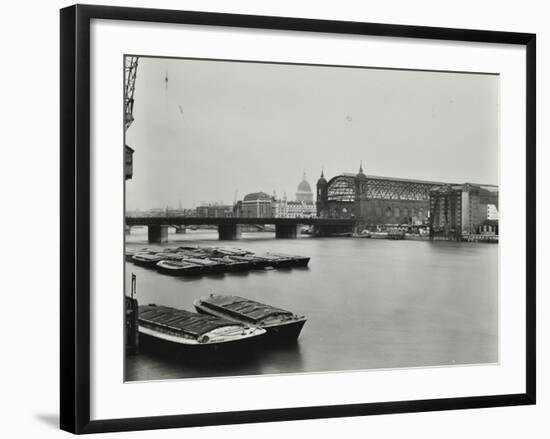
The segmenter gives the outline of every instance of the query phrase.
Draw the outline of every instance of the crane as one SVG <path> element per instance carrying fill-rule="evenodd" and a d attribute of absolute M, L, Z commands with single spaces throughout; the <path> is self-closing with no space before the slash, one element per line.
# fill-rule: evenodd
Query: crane
<path fill-rule="evenodd" d="M 125 109 L 125 129 L 127 130 L 130 126 L 134 120 L 133 113 L 134 99 L 135 83 L 138 64 L 138 56 L 126 56 L 125 59 L 124 74 L 125 72 L 125 81 L 124 88 L 125 92 L 124 96 L 125 102 L 124 101 Z"/>
<path fill-rule="evenodd" d="M 125 122 L 125 133 L 134 121 L 133 113 L 135 84 L 138 62 L 138 56 L 126 56 L 124 59 L 124 100 Z M 132 178 L 133 174 L 133 155 L 134 151 L 132 148 L 125 144 L 125 179 L 127 180 Z"/>

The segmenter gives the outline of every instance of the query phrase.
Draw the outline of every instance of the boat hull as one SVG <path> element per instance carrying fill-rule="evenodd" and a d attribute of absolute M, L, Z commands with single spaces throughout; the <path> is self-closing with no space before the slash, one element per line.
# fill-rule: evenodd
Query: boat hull
<path fill-rule="evenodd" d="M 244 338 L 216 343 L 196 343 L 192 344 L 172 342 L 154 333 L 154 331 L 147 331 L 140 327 L 139 330 L 139 339 L 140 349 L 157 352 L 161 355 L 179 357 L 184 355 L 186 360 L 190 361 L 207 359 L 221 355 L 225 357 L 229 355 L 240 355 L 234 359 L 241 358 L 243 354 L 256 351 L 261 345 L 261 341 L 265 340 L 267 333 Z"/>
<path fill-rule="evenodd" d="M 287 342 L 296 340 L 300 334 L 303 327 L 307 320 L 306 318 L 301 318 L 290 321 L 282 322 L 277 324 L 261 325 L 259 327 L 267 331 L 264 337 L 265 341 L 276 342 Z M 198 313 L 226 319 L 241 323 L 246 323 L 241 320 L 237 319 L 230 315 L 222 312 L 213 310 L 203 305 L 196 301 L 194 304 L 195 308 Z"/>
<path fill-rule="evenodd" d="M 277 325 L 269 326 L 260 326 L 267 331 L 265 337 L 271 341 L 275 342 L 280 341 L 284 342 L 293 341 L 298 338 L 305 323 L 307 319 L 303 319 Z"/>
<path fill-rule="evenodd" d="M 133 256 L 132 261 L 135 265 L 146 268 L 155 268 L 157 263 L 160 261 L 158 260 L 149 260 L 139 259 L 134 257 Z"/>
<path fill-rule="evenodd" d="M 169 268 L 156 264 L 156 268 L 159 273 L 172 276 L 183 277 L 195 277 L 202 276 L 203 273 L 202 268 L 197 267 L 192 269 L 188 268 Z"/>
<path fill-rule="evenodd" d="M 291 267 L 303 267 L 307 266 L 310 260 L 310 257 L 290 255 L 285 254 L 271 253 L 271 255 L 277 257 L 282 258 L 281 265 L 279 266 L 286 267 L 284 266 Z"/>

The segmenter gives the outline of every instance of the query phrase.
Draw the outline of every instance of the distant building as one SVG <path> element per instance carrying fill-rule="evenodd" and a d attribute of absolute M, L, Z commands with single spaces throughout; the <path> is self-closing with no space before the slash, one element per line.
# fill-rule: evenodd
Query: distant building
<path fill-rule="evenodd" d="M 427 227 L 430 223 L 432 214 L 434 222 L 433 226 L 439 230 L 452 230 L 456 233 L 476 233 L 468 231 L 476 230 L 487 217 L 487 205 L 494 205 L 498 211 L 498 186 L 482 185 L 469 185 L 469 189 L 464 189 L 466 185 L 445 184 L 440 182 L 370 175 L 364 173 L 361 164 L 358 173 L 343 173 L 327 180 L 322 172 L 317 184 L 317 216 L 321 218 L 346 218 L 355 219 L 357 229 L 376 229 L 380 227 L 410 226 Z M 466 203 L 469 207 L 464 211 L 462 203 Z M 468 212 L 468 216 L 463 218 L 463 212 Z"/>
<path fill-rule="evenodd" d="M 498 226 L 493 218 L 488 222 L 488 213 L 493 214 L 493 208 L 488 208 L 491 204 L 498 213 L 498 188 L 494 187 L 475 185 L 467 183 L 462 185 L 443 185 L 430 190 L 430 227 L 433 235 L 458 236 L 481 233 L 497 230 Z"/>
<path fill-rule="evenodd" d="M 233 206 L 220 204 L 207 204 L 209 205 L 204 205 L 196 207 L 196 216 L 201 217 L 229 217 L 233 216 Z"/>
<path fill-rule="evenodd" d="M 273 209 L 272 204 L 273 200 L 271 196 L 264 192 L 255 192 L 245 195 L 242 201 L 241 201 L 236 204 L 236 216 L 243 217 L 247 217 L 264 218 L 273 216 Z"/>
<path fill-rule="evenodd" d="M 298 185 L 296 195 L 296 200 L 287 200 L 286 192 L 281 199 L 275 193 L 271 196 L 264 192 L 256 192 L 248 194 L 244 197 L 242 201 L 238 201 L 233 208 L 236 216 L 245 217 L 252 217 L 263 218 L 267 217 L 284 218 L 292 218 L 315 217 L 317 212 L 315 204 L 313 200 L 313 193 L 309 184 L 306 179 L 305 173 L 303 178 Z"/>
<path fill-rule="evenodd" d="M 304 218 L 315 217 L 317 214 L 316 206 L 313 200 L 313 193 L 310 184 L 307 182 L 305 172 L 302 179 L 302 180 L 298 185 L 296 195 L 296 200 L 287 200 L 286 193 L 282 199 L 277 199 L 274 193 L 272 205 L 274 216 L 276 217 L 289 218 Z"/>
<path fill-rule="evenodd" d="M 397 225 L 427 225 L 429 209 L 429 190 L 443 183 L 427 181 L 369 175 L 364 174 L 361 163 L 358 173 L 343 173 L 327 180 L 322 172 L 317 184 L 317 216 L 324 218 L 352 218 L 356 220 L 358 228 L 374 229 L 380 226 Z"/>
<path fill-rule="evenodd" d="M 167 216 L 168 207 L 165 208 L 153 208 L 149 210 L 149 216 L 155 217 L 162 216 Z"/>
<path fill-rule="evenodd" d="M 313 204 L 313 193 L 310 185 L 306 178 L 306 175 L 304 171 L 302 180 L 299 184 L 297 189 L 296 196 L 296 201 L 301 202 L 309 203 Z"/>
<path fill-rule="evenodd" d="M 316 217 L 316 207 L 313 202 L 297 201 L 288 201 L 286 205 L 286 218 L 305 218 Z"/>
<path fill-rule="evenodd" d="M 279 218 L 286 218 L 288 215 L 288 205 L 286 193 L 285 192 L 282 198 L 279 198 L 278 199 L 274 191 L 272 199 L 272 212 L 274 217 Z"/>
<path fill-rule="evenodd" d="M 498 221 L 499 219 L 499 215 L 498 208 L 493 204 L 488 204 L 487 207 L 487 219 L 490 220 L 494 220 Z"/>

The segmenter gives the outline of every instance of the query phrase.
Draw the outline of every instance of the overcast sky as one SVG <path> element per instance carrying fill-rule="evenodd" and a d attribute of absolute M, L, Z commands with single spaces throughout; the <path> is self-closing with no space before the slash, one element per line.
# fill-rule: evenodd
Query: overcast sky
<path fill-rule="evenodd" d="M 151 58 L 140 58 L 137 73 L 134 113 L 135 120 L 127 133 L 127 143 L 135 149 L 133 179 L 126 182 L 127 208 L 131 210 L 183 205 L 189 209 L 204 202 L 233 202 L 236 191 L 238 200 L 249 192 L 286 193 L 291 200 L 305 170 L 313 191 L 322 167 L 327 178 L 343 172 L 357 172 L 361 159 L 365 174 L 460 183 L 466 182 L 498 184 L 499 122 L 499 76 L 488 75 L 306 66 Z"/>

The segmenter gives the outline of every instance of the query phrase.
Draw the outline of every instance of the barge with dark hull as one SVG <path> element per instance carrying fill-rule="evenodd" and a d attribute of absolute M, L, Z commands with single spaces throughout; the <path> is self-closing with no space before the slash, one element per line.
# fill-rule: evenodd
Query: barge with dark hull
<path fill-rule="evenodd" d="M 310 261 L 310 257 L 294 255 L 291 255 L 279 253 L 268 253 L 268 255 L 276 257 L 285 258 L 290 260 L 291 262 L 291 266 L 296 267 L 306 267 Z"/>
<path fill-rule="evenodd" d="M 307 319 L 303 316 L 296 315 L 289 311 L 237 296 L 229 295 L 220 295 L 212 294 L 204 299 L 199 299 L 194 302 L 194 306 L 199 313 L 205 314 L 238 322 L 245 324 L 250 324 L 266 330 L 268 338 L 273 341 L 292 341 L 297 339 Z"/>
<path fill-rule="evenodd" d="M 250 264 L 246 262 L 236 260 L 228 256 L 222 257 L 212 257 L 208 259 L 223 264 L 225 268 L 225 271 L 230 272 L 240 272 L 249 270 Z"/>
<path fill-rule="evenodd" d="M 202 266 L 203 272 L 205 274 L 215 274 L 222 273 L 227 270 L 225 270 L 225 264 L 205 258 L 191 257 L 185 257 L 181 262 L 186 262 Z"/>
<path fill-rule="evenodd" d="M 259 270 L 298 267 L 305 267 L 309 263 L 310 257 L 273 253 L 266 253 L 258 255 L 248 251 L 236 248 L 232 249 L 217 247 L 182 246 L 178 247 L 163 247 L 156 249 L 146 248 L 139 250 L 125 250 L 125 261 L 130 261 L 137 265 L 148 268 L 155 268 L 163 274 L 176 275 L 186 275 L 185 264 L 193 264 L 201 267 L 200 274 L 208 275 L 229 272 L 239 272 L 251 270 Z M 192 271 L 197 274 L 194 267 Z M 174 262 L 173 265 L 167 262 Z"/>
<path fill-rule="evenodd" d="M 202 275 L 204 270 L 203 266 L 180 260 L 160 260 L 156 265 L 157 270 L 159 273 L 166 274 L 174 276 L 198 276 Z"/>
<path fill-rule="evenodd" d="M 167 348 L 172 354 L 180 351 L 201 354 L 246 349 L 256 345 L 257 341 L 266 334 L 266 330 L 253 325 L 201 314 L 164 306 L 150 305 L 140 305 L 138 318 L 140 345 L 142 340 L 157 347 Z"/>
<path fill-rule="evenodd" d="M 154 268 L 158 262 L 164 259 L 162 256 L 156 253 L 151 253 L 145 252 L 147 253 L 138 252 L 140 253 L 135 253 L 132 257 L 132 262 L 136 265 L 141 266 L 147 268 Z"/>
<path fill-rule="evenodd" d="M 266 261 L 264 263 L 266 267 L 279 268 L 289 268 L 293 266 L 293 260 L 290 258 L 267 253 L 256 256 Z"/>

